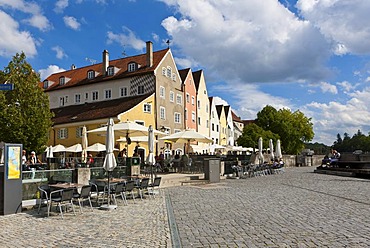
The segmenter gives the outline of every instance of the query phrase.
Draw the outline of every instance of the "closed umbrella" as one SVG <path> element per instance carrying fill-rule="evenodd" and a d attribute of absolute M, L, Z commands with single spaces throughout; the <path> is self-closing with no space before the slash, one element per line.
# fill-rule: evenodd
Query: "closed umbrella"
<path fill-rule="evenodd" d="M 114 123 L 112 118 L 110 118 L 106 130 L 106 153 L 103 165 L 103 167 L 108 173 L 108 205 L 102 205 L 101 208 L 104 209 L 109 210 L 114 209 L 118 206 L 114 205 L 110 205 L 110 172 L 114 170 L 114 169 L 117 165 L 115 157 L 113 152 L 114 150 L 114 146 L 115 142 L 113 126 L 114 126 Z"/>
<path fill-rule="evenodd" d="M 273 141 L 271 138 L 269 141 L 270 155 L 271 161 L 274 161 L 274 150 Z"/>
<path fill-rule="evenodd" d="M 82 152 L 81 156 L 82 158 L 82 162 L 85 163 L 87 162 L 87 150 L 88 144 L 87 135 L 87 131 L 86 126 L 83 126 L 82 135 Z"/>
<path fill-rule="evenodd" d="M 46 148 L 46 158 L 53 158 L 53 150 L 52 146 L 50 146 Z"/>
<path fill-rule="evenodd" d="M 264 159 L 262 151 L 263 149 L 263 140 L 261 136 L 258 141 L 258 150 L 259 148 L 258 154 L 259 164 L 262 164 Z"/>
<path fill-rule="evenodd" d="M 280 139 L 278 139 L 276 143 L 276 157 L 277 159 L 281 159 L 282 158 L 281 145 Z"/>
<path fill-rule="evenodd" d="M 155 164 L 154 149 L 154 134 L 153 129 L 151 124 L 148 129 L 148 148 L 149 152 L 147 158 L 146 157 L 146 162 L 150 165 L 151 169 L 151 178 L 153 183 L 153 165 Z"/>

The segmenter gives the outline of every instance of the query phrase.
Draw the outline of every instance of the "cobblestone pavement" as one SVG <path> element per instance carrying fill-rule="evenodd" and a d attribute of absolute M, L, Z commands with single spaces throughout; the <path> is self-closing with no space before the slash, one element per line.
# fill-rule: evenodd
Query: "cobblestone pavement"
<path fill-rule="evenodd" d="M 302 167 L 300 168 L 287 168 L 285 174 L 263 176 L 245 179 L 220 181 L 222 183 L 168 189 L 173 208 L 182 247 L 370 247 L 370 180 L 317 174 L 313 173 L 314 167 Z"/>
<path fill-rule="evenodd" d="M 38 214 L 33 210 L 14 215 L 0 216 L 0 247 L 173 247 L 177 247 L 175 238 L 179 236 L 179 243 L 184 247 L 370 247 L 370 180 L 325 175 L 313 173 L 314 167 L 302 167 L 300 168 L 287 168 L 285 174 L 264 176 L 238 180 L 228 179 L 215 184 L 166 188 L 166 197 L 157 197 L 153 199 L 137 200 L 135 205 L 130 199 L 128 206 L 124 206 L 122 200 L 115 211 L 105 211 L 96 209 L 92 212 L 85 206 L 83 214 L 77 212 L 75 216 L 68 212 L 63 220 L 55 211 L 50 218 Z"/>
<path fill-rule="evenodd" d="M 157 197 L 154 199 L 137 199 L 134 205 L 131 199 L 126 207 L 121 200 L 118 204 L 117 210 L 108 211 L 96 209 L 92 212 L 88 207 L 84 207 L 82 214 L 78 212 L 78 207 L 76 207 L 76 217 L 71 211 L 66 214 L 64 219 L 55 211 L 51 217 L 45 217 L 45 214 L 38 215 L 36 210 L 32 210 L 13 215 L 0 216 L 1 229 L 0 232 L 0 248 L 11 247 L 92 247 L 172 247 L 171 242 L 171 237 L 168 225 L 167 215 L 164 197 Z"/>

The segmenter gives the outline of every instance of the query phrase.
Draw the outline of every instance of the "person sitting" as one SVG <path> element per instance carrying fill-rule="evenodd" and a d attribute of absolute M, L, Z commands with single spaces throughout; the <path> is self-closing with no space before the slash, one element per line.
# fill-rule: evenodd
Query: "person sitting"
<path fill-rule="evenodd" d="M 27 159 L 26 150 L 23 150 L 22 153 L 22 159 L 21 157 L 22 165 L 22 170 L 25 171 L 29 171 L 31 170 L 29 164 L 28 160 Z"/>
<path fill-rule="evenodd" d="M 94 163 L 94 159 L 92 155 L 93 154 L 88 154 L 87 163 L 86 161 L 87 167 L 91 167 Z"/>
<path fill-rule="evenodd" d="M 29 159 L 29 163 L 30 167 L 35 168 L 36 168 L 40 167 L 42 163 L 40 159 L 39 160 L 35 153 L 33 150 L 31 153 L 31 155 Z"/>

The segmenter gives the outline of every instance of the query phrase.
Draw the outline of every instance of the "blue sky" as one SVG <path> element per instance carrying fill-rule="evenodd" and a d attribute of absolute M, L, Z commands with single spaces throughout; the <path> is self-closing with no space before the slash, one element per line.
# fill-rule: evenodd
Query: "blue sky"
<path fill-rule="evenodd" d="M 111 60 L 145 52 L 145 41 L 152 40 L 155 51 L 167 47 L 166 40 L 171 40 L 170 46 L 179 69 L 189 67 L 193 70 L 204 69 L 209 95 L 217 97 L 219 102 L 229 103 L 236 113 L 244 119 L 254 119 L 257 113 L 267 104 L 280 108 L 288 108 L 294 111 L 299 110 L 312 119 L 315 133 L 314 141 L 331 145 L 338 134 L 348 133 L 351 137 L 359 129 L 367 135 L 370 130 L 370 25 L 370 0 L 249 0 L 157 0 L 62 0 L 52 1 L 0 0 L 0 66 L 2 70 L 17 52 L 24 51 L 33 68 L 40 73 L 42 79 L 54 72 L 69 69 L 73 64 L 80 68 L 94 62 L 101 63 L 103 49 L 109 50 Z"/>

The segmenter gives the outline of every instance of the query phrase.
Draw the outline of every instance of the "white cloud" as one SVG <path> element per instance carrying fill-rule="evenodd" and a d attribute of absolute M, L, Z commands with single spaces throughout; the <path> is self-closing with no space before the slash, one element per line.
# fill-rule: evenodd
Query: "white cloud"
<path fill-rule="evenodd" d="M 370 40 L 370 26 L 365 24 L 370 22 L 370 17 L 369 13 L 370 5 L 370 1 L 358 0 L 298 0 L 296 7 L 300 10 L 300 14 L 314 25 L 319 28 L 322 33 L 333 42 L 333 49 L 339 54 L 349 53 L 356 54 L 370 54 L 370 47 L 368 43 L 363 41 Z"/>
<path fill-rule="evenodd" d="M 330 45 L 322 34 L 307 21 L 299 19 L 276 0 L 253 0 L 215 1 L 207 0 L 201 1 L 181 0 L 177 1 L 162 0 L 167 4 L 175 7 L 179 17 L 171 16 L 162 21 L 162 25 L 167 31 L 173 41 L 183 53 L 192 58 L 204 67 L 210 70 L 219 72 L 219 77 L 223 79 L 231 79 L 246 83 L 257 82 L 288 82 L 307 81 L 318 82 L 330 75 L 330 71 L 325 64 L 330 55 Z"/>
<path fill-rule="evenodd" d="M 365 81 L 366 82 L 370 82 L 370 77 L 367 77 Z"/>
<path fill-rule="evenodd" d="M 59 46 L 52 47 L 52 50 L 56 52 L 56 56 L 58 59 L 62 59 L 66 57 L 67 57 L 67 56 L 64 51 L 60 46 Z"/>
<path fill-rule="evenodd" d="M 217 105 L 222 105 L 227 106 L 231 104 L 228 104 L 228 102 L 220 97 L 216 96 L 212 98 L 214 99 L 213 100 L 216 106 Z"/>
<path fill-rule="evenodd" d="M 56 65 L 50 65 L 45 69 L 41 69 L 38 71 L 40 74 L 41 81 L 45 80 L 46 78 L 52 74 L 60 72 L 65 71 L 65 69 L 61 68 Z"/>
<path fill-rule="evenodd" d="M 332 84 L 325 82 L 321 82 L 320 85 L 321 91 L 324 93 L 328 92 L 329 93 L 334 94 L 338 94 L 338 91 L 336 86 Z"/>
<path fill-rule="evenodd" d="M 344 93 L 348 93 L 354 90 L 358 85 L 359 84 L 351 84 L 350 82 L 346 81 L 341 81 L 343 82 L 338 82 L 337 85 L 338 85 L 343 89 Z"/>
<path fill-rule="evenodd" d="M 370 124 L 368 121 L 370 118 L 370 87 L 360 91 L 356 91 L 349 94 L 351 98 L 347 101 L 343 103 L 335 102 L 323 103 L 313 102 L 302 107 L 302 112 L 311 117 L 314 125 L 315 136 L 314 140 L 328 144 L 332 144 L 336 138 L 336 136 L 339 132 L 343 137 L 343 133 L 346 132 L 352 136 L 359 129 L 366 133 L 370 130 Z"/>
<path fill-rule="evenodd" d="M 26 23 L 41 30 L 42 31 L 46 31 L 52 28 L 52 26 L 48 19 L 44 16 L 39 5 L 34 2 L 27 2 L 23 0 L 13 0 L 9 1 L 5 0 L 0 0 L 0 6 L 2 6 L 10 8 L 29 14 L 31 14 L 31 18 L 23 19 L 22 22 Z"/>
<path fill-rule="evenodd" d="M 144 49 L 146 47 L 146 43 L 142 40 L 139 39 L 129 28 L 125 27 L 123 27 L 123 33 L 120 33 L 116 34 L 110 31 L 107 32 L 108 39 L 106 43 L 110 44 L 115 42 L 119 44 L 123 47 L 125 46 L 129 46 L 135 49 L 140 51 Z"/>
<path fill-rule="evenodd" d="M 0 29 L 0 56 L 4 56 L 9 57 L 16 55 L 15 54 L 23 51 L 27 57 L 34 57 L 37 53 L 36 46 L 36 42 L 29 32 L 19 30 L 19 25 L 14 19 L 4 12 L 0 10 L 0 18 L 1 22 Z"/>
<path fill-rule="evenodd" d="M 81 24 L 79 23 L 75 17 L 69 16 L 65 16 L 64 15 L 63 20 L 66 26 L 74 30 L 79 30 Z"/>
<path fill-rule="evenodd" d="M 57 13 L 61 13 L 63 12 L 65 8 L 67 8 L 69 4 L 69 0 L 58 0 L 55 4 L 54 12 L 55 11 Z"/>

